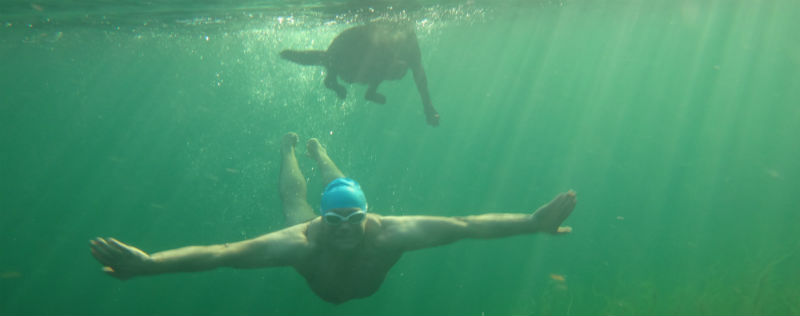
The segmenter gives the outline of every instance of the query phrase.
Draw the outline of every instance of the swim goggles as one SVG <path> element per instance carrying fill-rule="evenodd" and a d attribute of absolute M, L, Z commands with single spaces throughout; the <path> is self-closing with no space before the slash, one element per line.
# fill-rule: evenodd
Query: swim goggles
<path fill-rule="evenodd" d="M 323 217 L 324 221 L 328 224 L 333 225 L 339 225 L 346 222 L 352 224 L 360 223 L 362 221 L 366 218 L 366 212 L 362 210 L 359 210 L 348 215 L 344 216 L 338 214 L 334 212 L 327 212 Z"/>

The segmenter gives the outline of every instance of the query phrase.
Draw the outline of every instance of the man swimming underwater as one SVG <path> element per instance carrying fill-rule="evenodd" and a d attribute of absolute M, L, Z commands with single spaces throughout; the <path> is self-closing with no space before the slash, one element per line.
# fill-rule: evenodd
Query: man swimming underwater
<path fill-rule="evenodd" d="M 328 183 L 322 196 L 320 217 L 316 215 L 307 201 L 306 183 L 295 156 L 298 134 L 289 133 L 284 136 L 281 150 L 282 160 L 280 179 L 280 194 L 288 227 L 255 238 L 237 242 L 206 246 L 191 246 L 150 254 L 112 238 L 97 238 L 89 242 L 91 253 L 104 266 L 103 270 L 111 276 L 123 280 L 138 276 L 209 270 L 221 267 L 230 267 L 239 269 L 291 266 L 304 277 L 312 290 L 324 300 L 337 304 L 353 299 L 368 297 L 377 291 L 391 268 L 405 252 L 444 245 L 466 238 L 486 239 L 537 233 L 562 234 L 571 232 L 571 228 L 559 226 L 573 211 L 576 204 L 576 195 L 574 191 L 559 194 L 554 199 L 531 214 L 510 214 L 496 213 L 459 217 L 421 216 L 383 216 L 370 212 L 366 198 L 359 184 L 345 176 L 333 162 L 317 139 L 312 138 L 307 143 L 307 154 L 317 162 L 324 183 Z"/>

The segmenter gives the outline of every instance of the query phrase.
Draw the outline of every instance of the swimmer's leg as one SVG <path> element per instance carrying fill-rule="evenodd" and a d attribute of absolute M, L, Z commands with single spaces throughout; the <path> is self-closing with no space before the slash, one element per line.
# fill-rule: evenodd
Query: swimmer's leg
<path fill-rule="evenodd" d="M 281 147 L 281 153 L 282 159 L 280 177 L 280 193 L 286 225 L 291 226 L 313 219 L 316 215 L 307 201 L 307 186 L 303 175 L 299 168 L 295 153 L 295 147 L 299 138 L 296 133 L 290 132 L 283 136 Z"/>
<path fill-rule="evenodd" d="M 307 154 L 318 163 L 319 168 L 323 183 L 325 185 L 337 178 L 344 177 L 344 175 L 330 158 L 327 154 L 326 150 L 316 138 L 311 138 L 307 143 Z"/>

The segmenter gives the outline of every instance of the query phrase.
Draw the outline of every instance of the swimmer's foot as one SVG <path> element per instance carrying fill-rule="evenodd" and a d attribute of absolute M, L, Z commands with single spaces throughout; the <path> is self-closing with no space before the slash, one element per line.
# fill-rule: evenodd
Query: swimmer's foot
<path fill-rule="evenodd" d="M 281 152 L 285 154 L 293 154 L 295 146 L 299 141 L 299 137 L 296 133 L 292 132 L 289 132 L 283 136 L 281 147 Z"/>
<path fill-rule="evenodd" d="M 334 179 L 344 177 L 344 175 L 330 158 L 327 153 L 327 151 L 315 137 L 308 140 L 306 154 L 318 163 L 319 170 L 322 181 L 327 184 L 334 180 Z"/>
<path fill-rule="evenodd" d="M 307 155 L 311 158 L 317 161 L 327 157 L 327 151 L 322 145 L 317 138 L 310 138 L 307 143 Z"/>
<path fill-rule="evenodd" d="M 572 212 L 577 202 L 576 197 L 576 193 L 572 190 L 567 191 L 556 196 L 552 201 L 536 210 L 532 215 L 532 220 L 537 229 L 536 232 L 543 232 L 553 234 L 564 234 L 572 232 L 572 228 L 568 226 L 561 227 L 561 225 Z"/>

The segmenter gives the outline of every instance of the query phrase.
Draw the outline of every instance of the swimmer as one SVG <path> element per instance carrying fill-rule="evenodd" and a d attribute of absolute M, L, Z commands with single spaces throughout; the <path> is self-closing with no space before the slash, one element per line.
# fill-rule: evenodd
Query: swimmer
<path fill-rule="evenodd" d="M 291 266 L 305 278 L 310 288 L 323 300 L 336 304 L 372 295 L 379 289 L 390 269 L 406 252 L 445 245 L 464 239 L 490 239 L 527 234 L 544 233 L 557 235 L 570 233 L 573 229 L 561 225 L 572 212 L 576 204 L 576 193 L 572 190 L 562 193 L 532 213 L 491 213 L 459 217 L 425 216 L 384 216 L 373 212 L 361 187 L 356 181 L 345 176 L 334 163 L 317 139 L 311 138 L 306 145 L 308 155 L 318 164 L 321 178 L 327 185 L 322 194 L 319 216 L 307 202 L 306 182 L 295 155 L 295 148 L 299 138 L 296 133 L 288 133 L 283 138 L 281 150 L 280 194 L 287 227 L 258 237 L 241 241 L 214 245 L 184 247 L 150 254 L 113 238 L 97 238 L 90 241 L 91 254 L 103 265 L 103 270 L 111 276 L 123 280 L 135 277 L 170 273 L 203 271 L 224 267 L 243 269 Z"/>

